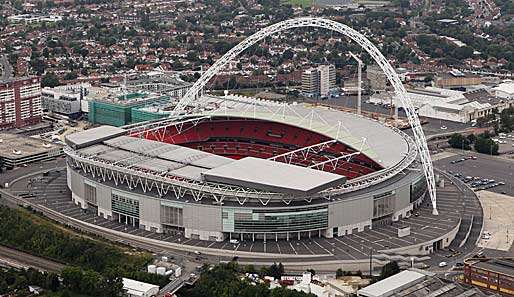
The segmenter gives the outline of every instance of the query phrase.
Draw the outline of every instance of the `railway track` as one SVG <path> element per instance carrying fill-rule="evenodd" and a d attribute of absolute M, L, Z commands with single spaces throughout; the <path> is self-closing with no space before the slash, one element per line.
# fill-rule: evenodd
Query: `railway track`
<path fill-rule="evenodd" d="M 14 249 L 9 248 L 4 246 L 0 246 L 0 261 L 7 266 L 18 268 L 32 268 L 43 271 L 54 272 L 60 272 L 66 265 L 59 263 L 43 258 L 31 255 L 27 253 Z"/>

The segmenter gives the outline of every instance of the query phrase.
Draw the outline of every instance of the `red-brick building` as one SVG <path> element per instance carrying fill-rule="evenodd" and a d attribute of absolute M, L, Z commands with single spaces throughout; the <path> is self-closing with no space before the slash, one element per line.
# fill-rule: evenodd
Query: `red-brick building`
<path fill-rule="evenodd" d="M 41 96 L 41 88 L 40 77 L 21 77 L 19 78 L 12 78 L 4 80 L 0 80 L 0 130 L 14 128 L 18 128 L 36 124 L 40 122 L 42 117 Z"/>
<path fill-rule="evenodd" d="M 469 259 L 464 262 L 464 282 L 481 288 L 481 289 L 497 293 L 503 296 L 514 296 L 514 258 L 500 258 L 496 259 Z"/>

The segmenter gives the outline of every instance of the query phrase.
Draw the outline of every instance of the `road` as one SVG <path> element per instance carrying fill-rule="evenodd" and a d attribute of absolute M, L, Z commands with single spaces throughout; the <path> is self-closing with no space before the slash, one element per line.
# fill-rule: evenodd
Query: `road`
<path fill-rule="evenodd" d="M 23 252 L 3 246 L 0 246 L 0 263 L 5 263 L 9 266 L 22 267 L 31 267 L 43 271 L 56 272 L 60 272 L 64 268 L 64 264 L 28 254 L 28 253 Z"/>
<path fill-rule="evenodd" d="M 0 80 L 5 79 L 9 79 L 13 77 L 13 68 L 10 63 L 8 59 L 5 55 L 1 56 L 0 57 L 0 63 L 2 70 L 2 75 L 0 76 Z"/>

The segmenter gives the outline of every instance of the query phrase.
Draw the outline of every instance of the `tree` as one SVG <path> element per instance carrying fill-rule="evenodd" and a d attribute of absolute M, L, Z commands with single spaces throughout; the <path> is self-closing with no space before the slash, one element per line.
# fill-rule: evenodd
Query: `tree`
<path fill-rule="evenodd" d="M 270 272 L 270 276 L 274 277 L 276 279 L 280 279 L 284 272 L 284 268 L 282 264 L 283 263 L 279 263 L 278 265 L 275 263 L 271 265 L 269 270 Z"/>
<path fill-rule="evenodd" d="M 457 133 L 453 133 L 455 134 L 452 134 L 448 142 L 452 148 L 462 149 L 469 150 L 471 149 L 469 140 L 461 134 Z"/>
<path fill-rule="evenodd" d="M 467 139 L 470 144 L 475 143 L 476 139 L 476 136 L 473 134 L 469 134 L 467 137 Z"/>
<path fill-rule="evenodd" d="M 78 77 L 77 73 L 73 72 L 69 72 L 64 75 L 64 80 L 73 80 L 77 78 Z"/>
<path fill-rule="evenodd" d="M 342 277 L 344 274 L 343 270 L 340 268 L 338 270 L 337 268 L 336 274 L 336 278 Z"/>
<path fill-rule="evenodd" d="M 59 78 L 52 72 L 47 72 L 42 78 L 41 83 L 42 87 L 55 87 L 60 85 L 59 80 Z"/>
<path fill-rule="evenodd" d="M 495 142 L 489 137 L 483 135 L 479 135 L 476 140 L 474 147 L 477 152 L 481 153 L 494 155 L 498 155 L 498 153 L 499 145 Z"/>
<path fill-rule="evenodd" d="M 381 280 L 387 278 L 400 272 L 400 269 L 397 262 L 395 261 L 391 261 L 382 267 L 379 279 Z"/>

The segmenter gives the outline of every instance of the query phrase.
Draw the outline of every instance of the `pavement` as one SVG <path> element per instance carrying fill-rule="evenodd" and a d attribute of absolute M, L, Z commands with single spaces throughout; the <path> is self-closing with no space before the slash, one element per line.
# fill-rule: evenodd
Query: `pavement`
<path fill-rule="evenodd" d="M 504 251 L 508 251 L 511 249 L 514 238 L 514 217 L 512 213 L 514 209 L 514 201 L 513 197 L 488 191 L 481 191 L 478 195 L 484 210 L 484 233 L 490 233 L 490 239 L 480 238 L 478 245 L 480 247 Z"/>

